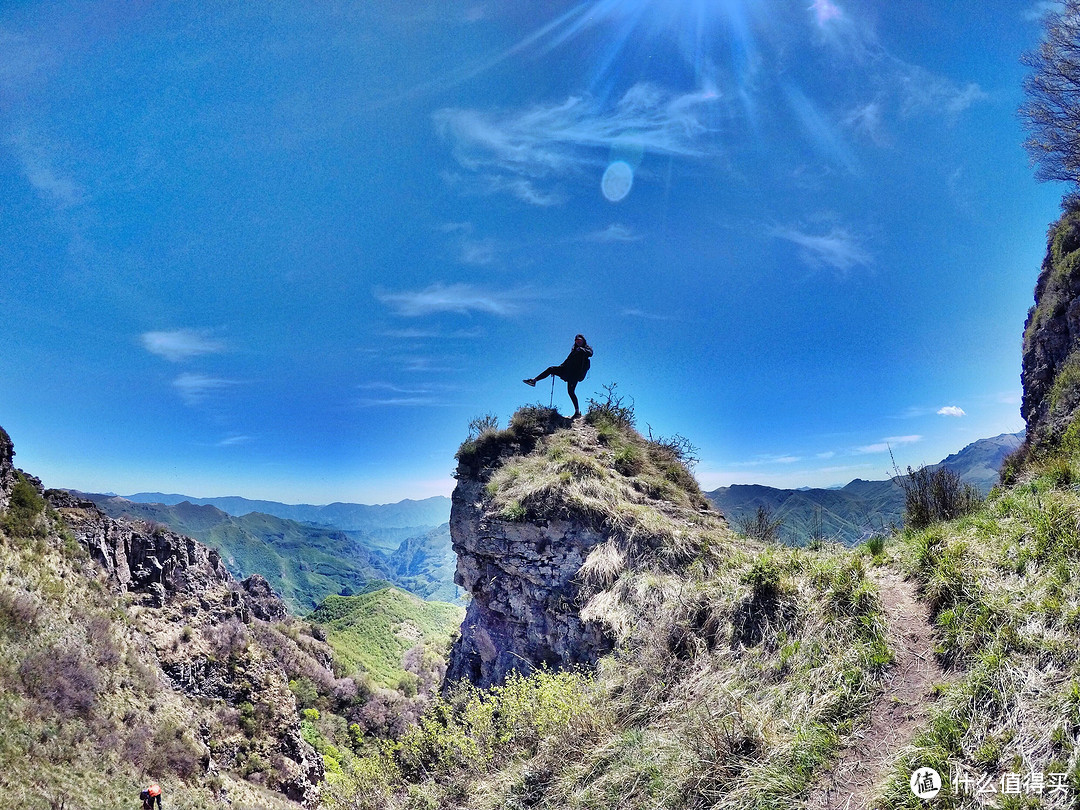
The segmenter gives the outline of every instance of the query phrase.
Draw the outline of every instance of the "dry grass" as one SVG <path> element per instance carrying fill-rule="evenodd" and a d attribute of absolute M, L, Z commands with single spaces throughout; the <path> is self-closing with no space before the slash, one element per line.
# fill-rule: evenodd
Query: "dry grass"
<path fill-rule="evenodd" d="M 597 808 L 790 808 L 807 795 L 812 781 L 867 712 L 890 660 L 879 601 L 858 553 L 838 548 L 810 551 L 758 545 L 736 535 L 717 512 L 707 508 L 689 471 L 668 451 L 660 452 L 628 425 L 600 422 L 534 435 L 528 452 L 509 442 L 479 474 L 486 483 L 485 509 L 490 520 L 579 519 L 608 538 L 592 550 L 578 576 L 589 597 L 581 615 L 606 626 L 616 641 L 616 651 L 602 659 L 595 673 L 578 675 L 577 694 L 587 694 L 572 719 L 534 744 L 515 749 L 512 741 L 491 767 L 454 771 L 436 758 L 403 779 L 393 751 L 365 760 L 351 796 L 368 796 L 352 804 L 339 792 L 335 800 L 341 807 Z"/>
<path fill-rule="evenodd" d="M 1076 654 L 1080 630 L 1080 494 L 1072 488 L 1058 489 L 1055 475 L 1029 478 L 1011 489 L 994 493 L 980 511 L 963 520 L 904 535 L 898 557 L 919 581 L 935 615 L 939 659 L 954 669 L 954 681 L 942 691 L 927 728 L 900 758 L 892 781 L 882 789 L 882 802 L 889 807 L 919 807 L 906 785 L 914 762 L 936 767 L 943 775 L 953 770 L 985 775 L 998 784 L 1006 773 L 1066 773 L 1070 784 L 1067 799 L 1042 797 L 1048 807 L 1071 806 L 1080 794 L 1080 666 Z M 935 802 L 943 808 L 957 807 L 973 799 L 954 794 L 949 786 Z"/>

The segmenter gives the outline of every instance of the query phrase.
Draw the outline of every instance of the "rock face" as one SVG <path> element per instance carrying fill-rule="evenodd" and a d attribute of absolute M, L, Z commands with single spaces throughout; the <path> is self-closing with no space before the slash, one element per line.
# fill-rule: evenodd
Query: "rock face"
<path fill-rule="evenodd" d="M 1050 229 L 1047 251 L 1035 289 L 1035 303 L 1029 312 L 1024 331 L 1022 376 L 1023 394 L 1021 413 L 1027 424 L 1028 444 L 1036 451 L 1052 448 L 1073 436 L 1080 428 L 1074 426 L 1074 415 L 1080 404 L 1080 273 L 1080 211 L 1069 211 Z"/>
<path fill-rule="evenodd" d="M 9 504 L 10 498 L 16 479 L 13 463 L 14 450 L 12 441 L 6 431 L 0 428 L 0 512 L 5 511 Z"/>
<path fill-rule="evenodd" d="M 598 624 L 583 621 L 578 613 L 583 599 L 576 577 L 590 551 L 607 538 L 574 521 L 554 520 L 523 523 L 507 521 L 486 513 L 483 475 L 461 474 L 452 498 L 450 533 L 458 559 L 455 581 L 472 595 L 458 641 L 453 645 L 446 682 L 465 678 L 482 687 L 502 682 L 511 669 L 527 673 L 539 665 L 559 668 L 577 664 L 591 664 L 612 647 L 612 641 Z"/>
<path fill-rule="evenodd" d="M 93 559 L 103 567 L 116 587 L 124 591 L 149 595 L 153 606 L 162 607 L 169 596 L 200 593 L 215 585 L 226 586 L 233 582 L 217 552 L 188 537 L 175 533 L 162 526 L 114 519 L 103 514 L 92 502 L 78 498 L 65 491 L 49 490 L 46 494 L 50 504 L 64 515 L 66 523 Z"/>
<path fill-rule="evenodd" d="M 259 752 L 273 763 L 273 787 L 307 808 L 318 807 L 324 766 L 320 755 L 301 737 L 299 718 L 287 675 L 279 663 L 257 640 L 265 634 L 260 623 L 284 620 L 288 611 L 262 576 L 254 575 L 240 584 L 228 573 L 216 551 L 158 525 L 107 517 L 92 503 L 60 490 L 47 490 L 45 498 L 116 591 L 128 594 L 132 618 L 155 649 L 160 668 L 178 690 L 197 699 L 234 705 L 253 704 L 269 746 Z M 227 745 L 217 751 L 217 761 L 232 762 L 244 751 Z"/>

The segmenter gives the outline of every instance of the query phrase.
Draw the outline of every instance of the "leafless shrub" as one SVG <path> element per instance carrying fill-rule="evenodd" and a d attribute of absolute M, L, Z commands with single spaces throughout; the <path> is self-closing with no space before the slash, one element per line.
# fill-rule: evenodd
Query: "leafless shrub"
<path fill-rule="evenodd" d="M 320 695 L 330 695 L 334 692 L 337 680 L 333 672 L 328 669 L 303 647 L 305 637 L 301 634 L 296 641 L 291 635 L 275 626 L 263 623 L 255 623 L 251 629 L 260 642 L 273 656 L 284 669 L 290 680 L 306 679 L 311 682 Z"/>
<path fill-rule="evenodd" d="M 915 529 L 923 529 L 937 522 L 956 519 L 972 512 L 982 504 L 982 496 L 976 488 L 963 480 L 958 473 L 944 466 L 933 468 L 923 466 L 916 470 L 907 466 L 907 475 L 902 475 L 893 458 L 894 479 L 905 493 L 905 523 Z"/>
<path fill-rule="evenodd" d="M 91 617 L 86 623 L 86 638 L 98 666 L 111 669 L 121 661 L 121 654 L 113 635 L 111 622 L 106 616 L 97 615 Z"/>
<path fill-rule="evenodd" d="M 122 746 L 122 753 L 125 760 L 144 770 L 149 768 L 153 743 L 153 730 L 144 722 L 140 721 L 130 727 Z"/>
<path fill-rule="evenodd" d="M 89 717 L 95 705 L 101 686 L 101 674 L 80 649 L 68 647 L 60 648 L 50 647 L 26 657 L 18 669 L 25 692 L 65 717 Z"/>
<path fill-rule="evenodd" d="M 691 470 L 699 461 L 699 449 L 686 438 L 680 434 L 675 434 L 669 437 L 652 434 L 651 425 L 647 425 L 648 440 L 655 448 L 665 452 Z"/>
<path fill-rule="evenodd" d="M 161 773 L 172 773 L 186 780 L 196 775 L 200 771 L 203 754 L 200 746 L 192 740 L 188 731 L 180 726 L 165 724 L 157 729 L 153 738 L 152 756 L 148 770 Z"/>
<path fill-rule="evenodd" d="M 364 733 L 385 738 L 396 738 L 401 736 L 408 727 L 416 724 L 427 701 L 410 700 L 397 690 L 378 688 L 364 705 L 350 714 L 349 719 L 359 724 Z"/>
<path fill-rule="evenodd" d="M 469 422 L 468 429 L 468 440 L 475 440 L 484 434 L 496 432 L 499 428 L 499 420 L 496 415 L 489 413 L 482 416 L 475 417 Z"/>
<path fill-rule="evenodd" d="M 5 588 L 0 590 L 0 630 L 14 637 L 20 637 L 31 634 L 37 629 L 42 610 L 41 604 L 37 598 L 26 592 Z"/>
<path fill-rule="evenodd" d="M 778 542 L 780 535 L 780 530 L 783 525 L 783 519 L 774 517 L 771 508 L 761 504 L 754 515 L 741 517 L 735 520 L 737 530 L 745 536 L 763 542 Z"/>
<path fill-rule="evenodd" d="M 205 626 L 202 632 L 218 660 L 226 660 L 242 653 L 247 649 L 249 642 L 249 635 L 246 626 L 238 619 L 234 617 L 221 624 Z"/>
<path fill-rule="evenodd" d="M 356 681 L 352 678 L 342 678 L 334 681 L 331 693 L 331 697 L 335 706 L 339 707 L 352 705 L 356 700 L 359 694 L 359 689 Z"/>

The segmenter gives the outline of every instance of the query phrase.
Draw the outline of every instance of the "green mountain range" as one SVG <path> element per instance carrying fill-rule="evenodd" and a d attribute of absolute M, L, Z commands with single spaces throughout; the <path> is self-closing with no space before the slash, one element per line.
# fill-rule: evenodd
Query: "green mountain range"
<path fill-rule="evenodd" d="M 443 496 L 436 496 L 420 500 L 406 499 L 396 503 L 376 505 L 337 502 L 325 505 L 289 504 L 274 501 L 249 499 L 235 496 L 198 498 L 186 495 L 143 492 L 123 497 L 131 502 L 175 505 L 185 501 L 198 505 L 210 505 L 236 517 L 255 512 L 304 523 L 311 523 L 348 531 L 366 531 L 437 526 L 449 520 L 450 498 Z"/>
<path fill-rule="evenodd" d="M 707 498 L 722 511 L 735 526 L 753 517 L 762 506 L 770 513 L 773 520 L 781 520 L 780 538 L 792 544 L 803 544 L 815 540 L 832 540 L 852 545 L 876 534 L 886 533 L 903 522 L 904 492 L 894 479 L 868 481 L 856 479 L 841 488 L 819 489 L 781 489 L 760 485 L 733 485 L 705 493 Z M 1024 436 L 1022 432 L 975 441 L 932 467 L 943 466 L 953 470 L 965 481 L 987 493 L 997 481 L 998 472 L 1006 456 L 1020 446 Z"/>
<path fill-rule="evenodd" d="M 448 524 L 409 529 L 399 545 L 385 548 L 385 537 L 371 539 L 365 530 L 345 531 L 330 527 L 313 525 L 258 512 L 234 516 L 217 507 L 184 501 L 174 504 L 140 503 L 115 496 L 82 494 L 111 517 L 126 517 L 165 525 L 175 531 L 196 538 L 220 553 L 230 573 L 240 578 L 261 573 L 296 615 L 305 615 L 330 595 L 359 593 L 394 583 L 421 596 L 452 601 L 458 597 L 458 590 L 453 583 L 454 557 L 450 544 Z M 400 519 L 412 520 L 425 513 L 399 513 Z M 405 530 L 384 525 L 381 529 Z M 384 513 L 384 523 L 392 519 Z"/>

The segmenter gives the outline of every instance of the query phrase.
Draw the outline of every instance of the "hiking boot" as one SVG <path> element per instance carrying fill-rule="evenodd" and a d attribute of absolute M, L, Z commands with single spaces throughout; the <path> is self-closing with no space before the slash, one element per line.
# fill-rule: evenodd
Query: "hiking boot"
<path fill-rule="evenodd" d="M 531 378 L 529 379 L 524 379 L 523 382 L 528 385 L 534 388 L 536 384 L 536 380 Z"/>

